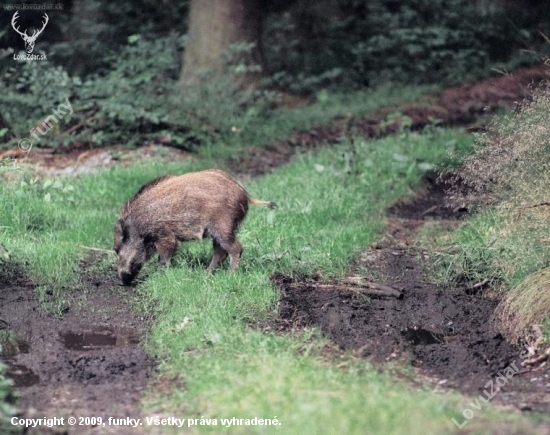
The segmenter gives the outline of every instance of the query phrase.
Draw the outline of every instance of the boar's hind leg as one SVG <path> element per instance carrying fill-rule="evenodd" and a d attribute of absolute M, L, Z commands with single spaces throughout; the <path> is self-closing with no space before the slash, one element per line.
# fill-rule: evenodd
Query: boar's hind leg
<path fill-rule="evenodd" d="M 220 244 L 218 243 L 216 239 L 213 239 L 213 257 L 210 264 L 207 269 L 208 271 L 212 271 L 219 267 L 220 263 L 224 261 L 228 254 L 226 250 L 222 248 Z"/>
<path fill-rule="evenodd" d="M 237 238 L 233 236 L 226 239 L 219 241 L 222 248 L 229 253 L 230 259 L 230 264 L 229 268 L 233 271 L 237 270 L 239 265 L 240 260 L 240 256 L 242 252 L 242 246 L 240 242 L 236 239 Z"/>
<path fill-rule="evenodd" d="M 178 247 L 178 242 L 174 236 L 169 237 L 165 237 L 159 240 L 155 243 L 155 247 L 159 255 L 159 261 L 161 265 L 165 265 L 169 264 Z"/>

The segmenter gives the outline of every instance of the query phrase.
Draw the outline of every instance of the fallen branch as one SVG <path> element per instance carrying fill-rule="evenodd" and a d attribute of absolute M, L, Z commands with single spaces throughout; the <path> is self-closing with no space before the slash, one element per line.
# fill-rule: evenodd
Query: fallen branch
<path fill-rule="evenodd" d="M 114 254 L 114 251 L 105 249 L 98 248 L 81 245 L 80 246 L 81 248 L 93 251 L 106 253 L 113 254 Z"/>
<path fill-rule="evenodd" d="M 550 348 L 540 355 L 535 357 L 535 356 L 529 359 L 522 362 L 522 365 L 534 365 L 539 363 L 544 362 L 550 358 Z"/>
<path fill-rule="evenodd" d="M 403 294 L 402 292 L 389 286 L 369 281 L 368 281 L 361 277 L 348 277 L 342 282 L 349 284 L 356 285 L 368 288 L 372 290 L 376 290 L 384 294 L 398 298 L 402 298 Z"/>
<path fill-rule="evenodd" d="M 101 106 L 96 106 L 91 109 L 91 113 L 88 114 L 88 117 L 83 120 L 67 130 L 61 133 L 59 136 L 63 136 L 68 135 L 82 127 L 83 127 L 89 123 L 90 121 L 94 119 L 95 114 L 99 111 L 100 107 Z"/>
<path fill-rule="evenodd" d="M 340 291 L 347 291 L 359 294 L 380 297 L 394 297 L 400 300 L 404 295 L 403 293 L 391 287 L 373 282 L 367 281 L 360 277 L 349 277 L 342 281 L 343 284 L 350 284 L 354 287 L 339 284 L 341 283 L 329 284 L 321 284 L 315 283 L 311 284 L 316 288 L 323 289 L 336 289 Z M 299 287 L 304 284 L 299 283 L 290 284 L 293 287 Z"/>
<path fill-rule="evenodd" d="M 420 216 L 424 216 L 438 209 L 439 205 L 434 205 L 430 207 L 422 212 Z"/>
<path fill-rule="evenodd" d="M 399 299 L 402 298 L 403 294 L 396 291 L 390 292 L 383 290 L 371 288 L 355 287 L 344 286 L 336 284 L 314 284 L 315 288 L 324 289 L 334 289 L 340 291 L 347 291 L 355 293 L 360 294 L 378 297 L 394 297 Z"/>
<path fill-rule="evenodd" d="M 550 202 L 539 202 L 541 203 L 532 204 L 524 206 L 518 208 L 518 210 L 523 210 L 527 209 L 540 207 L 545 206 L 550 206 Z"/>
<path fill-rule="evenodd" d="M 0 154 L 0 159 L 7 158 L 15 158 L 24 157 L 28 155 L 28 150 L 15 149 L 13 150 L 8 150 L 1 153 Z"/>
<path fill-rule="evenodd" d="M 532 345 L 527 338 L 528 347 L 527 345 L 528 354 L 531 358 L 522 362 L 522 365 L 527 365 L 531 366 L 542 362 L 545 363 L 550 357 L 550 348 L 548 348 L 541 354 L 537 356 L 536 355 L 541 345 L 544 341 L 544 336 L 541 329 L 540 325 L 532 325 L 531 329 L 532 328 L 535 340 Z"/>

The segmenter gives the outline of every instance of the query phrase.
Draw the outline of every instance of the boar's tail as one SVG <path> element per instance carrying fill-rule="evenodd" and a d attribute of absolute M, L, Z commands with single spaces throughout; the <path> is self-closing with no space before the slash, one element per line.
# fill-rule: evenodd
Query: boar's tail
<path fill-rule="evenodd" d="M 273 209 L 277 207 L 276 203 L 268 201 L 264 201 L 258 200 L 251 198 L 249 198 L 249 203 L 253 205 L 258 206 L 269 207 L 267 208 Z"/>

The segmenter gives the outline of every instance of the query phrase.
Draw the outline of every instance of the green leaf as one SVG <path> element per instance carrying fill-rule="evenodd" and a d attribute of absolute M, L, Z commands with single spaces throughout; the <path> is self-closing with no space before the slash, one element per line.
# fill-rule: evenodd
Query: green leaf
<path fill-rule="evenodd" d="M 130 35 L 128 38 L 128 42 L 129 44 L 133 44 L 140 40 L 141 39 L 141 35 L 139 34 L 133 34 L 135 35 Z"/>

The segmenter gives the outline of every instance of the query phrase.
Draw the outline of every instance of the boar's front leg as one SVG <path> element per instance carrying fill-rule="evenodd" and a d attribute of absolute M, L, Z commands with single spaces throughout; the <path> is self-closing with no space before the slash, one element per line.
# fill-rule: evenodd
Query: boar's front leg
<path fill-rule="evenodd" d="M 212 271 L 219 267 L 220 263 L 224 261 L 228 254 L 214 238 L 213 240 L 213 257 L 209 266 L 208 266 L 207 270 L 211 272 Z"/>
<path fill-rule="evenodd" d="M 155 242 L 155 247 L 159 255 L 159 263 L 162 265 L 169 265 L 172 258 L 176 251 L 178 247 L 178 242 L 174 235 L 168 235 L 161 238 Z"/>

